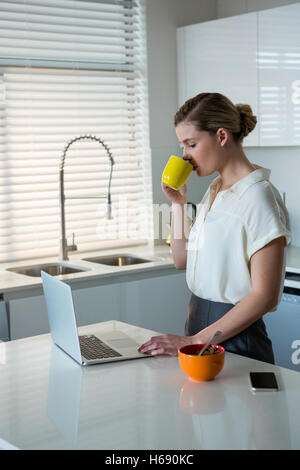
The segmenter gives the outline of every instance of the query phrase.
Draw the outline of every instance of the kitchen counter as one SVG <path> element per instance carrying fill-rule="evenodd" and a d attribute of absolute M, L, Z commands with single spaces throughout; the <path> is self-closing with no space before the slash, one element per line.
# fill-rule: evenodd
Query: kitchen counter
<path fill-rule="evenodd" d="M 0 448 L 43 449 L 109 449 L 116 455 L 118 450 L 135 449 L 300 449 L 300 410 L 299 406 L 300 374 L 296 372 L 226 352 L 224 368 L 213 381 L 197 383 L 190 380 L 180 368 L 177 357 L 156 357 L 83 367 L 79 365 L 52 343 L 51 336 L 47 334 L 0 344 L 1 393 L 0 408 Z M 248 377 L 250 371 L 274 371 L 281 388 L 280 392 L 250 392 Z M 120 322 L 110 321 L 78 328 L 80 334 L 92 333 L 99 327 L 104 329 L 118 327 L 141 343 L 157 333 Z"/>
<path fill-rule="evenodd" d="M 86 254 L 70 254 L 70 260 L 62 263 L 68 266 L 82 268 L 87 270 L 81 272 L 63 275 L 57 277 L 71 285 L 73 289 L 83 288 L 116 283 L 121 282 L 171 274 L 176 272 L 169 246 L 165 245 L 155 247 L 145 246 L 136 246 L 125 248 L 110 250 L 104 250 L 100 252 L 94 252 Z M 20 262 L 0 263 L 0 298 L 7 301 L 20 298 L 42 295 L 42 282 L 40 277 L 31 277 L 6 270 L 9 268 L 58 262 L 58 258 L 53 257 L 34 260 L 29 260 Z M 149 258 L 151 261 L 147 263 L 119 267 L 115 266 L 102 265 L 82 260 L 85 258 L 110 255 L 116 253 L 127 253 L 141 257 Z M 286 270 L 290 270 L 300 273 L 300 247 L 291 247 L 287 247 Z"/>
<path fill-rule="evenodd" d="M 71 253 L 70 260 L 61 264 L 84 269 L 84 271 L 56 276 L 57 278 L 69 284 L 72 288 L 78 324 L 80 326 L 105 321 L 112 319 L 135 324 L 143 327 L 175 334 L 181 334 L 186 315 L 186 308 L 190 294 L 185 281 L 185 271 L 177 271 L 174 265 L 169 246 L 165 245 L 156 247 L 142 245 L 85 254 Z M 44 297 L 41 277 L 33 277 L 6 270 L 10 268 L 38 265 L 45 263 L 58 263 L 57 259 L 49 258 L 47 259 L 4 264 L 0 266 L 0 339 L 6 341 L 19 339 L 49 332 L 49 325 Z M 115 255 L 125 254 L 149 260 L 149 262 L 122 266 L 111 266 L 87 261 L 81 258 L 90 258 Z M 178 295 L 176 299 L 173 295 L 174 288 Z"/>
<path fill-rule="evenodd" d="M 153 247 L 143 245 L 111 250 L 103 250 L 100 252 L 91 252 L 87 254 L 70 254 L 70 260 L 61 262 L 66 266 L 82 268 L 85 271 L 56 276 L 71 285 L 73 289 L 83 288 L 116 283 L 150 277 L 160 276 L 176 272 L 170 250 L 168 245 Z M 59 262 L 58 258 L 47 258 L 17 262 L 4 263 L 0 264 L 0 298 L 7 301 L 15 299 L 42 295 L 42 281 L 40 277 L 31 277 L 18 273 L 7 271 L 8 268 L 38 265 L 48 263 L 55 263 Z M 83 260 L 83 258 L 88 258 L 101 256 L 117 254 L 129 254 L 149 259 L 150 262 L 119 267 L 113 266 L 103 265 Z"/>

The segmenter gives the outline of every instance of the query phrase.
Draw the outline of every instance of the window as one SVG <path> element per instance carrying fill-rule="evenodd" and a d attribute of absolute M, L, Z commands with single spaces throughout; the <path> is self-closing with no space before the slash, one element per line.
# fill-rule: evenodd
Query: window
<path fill-rule="evenodd" d="M 0 262 L 58 255 L 60 234 L 59 179 L 60 162 L 65 146 L 76 136 L 89 135 L 101 138 L 109 148 L 114 159 L 111 187 L 112 209 L 113 220 L 106 219 L 110 161 L 104 147 L 94 140 L 78 141 L 68 149 L 65 162 L 65 190 L 66 234 L 70 243 L 73 232 L 79 252 L 146 243 L 153 238 L 151 169 L 149 148 L 144 13 L 144 1 L 122 1 L 27 0 L 7 0 L 0 3 Z"/>

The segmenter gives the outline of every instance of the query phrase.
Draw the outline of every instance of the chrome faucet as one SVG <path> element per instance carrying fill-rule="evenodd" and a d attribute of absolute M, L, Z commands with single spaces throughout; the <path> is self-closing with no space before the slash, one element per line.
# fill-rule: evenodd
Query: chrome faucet
<path fill-rule="evenodd" d="M 64 149 L 61 157 L 60 170 L 60 202 L 61 224 L 60 254 L 60 260 L 68 260 L 68 251 L 76 251 L 77 249 L 74 238 L 75 238 L 74 233 L 73 234 L 72 244 L 68 245 L 66 237 L 65 220 L 65 199 L 77 199 L 104 198 L 107 196 L 97 196 L 85 197 L 87 196 L 78 197 L 66 198 L 64 192 L 64 166 L 67 152 L 71 146 L 73 144 L 78 141 L 85 140 L 90 140 L 95 141 L 99 143 L 103 146 L 107 153 L 110 160 L 110 166 L 111 164 L 108 188 L 107 201 L 108 205 L 107 218 L 112 220 L 111 205 L 111 194 L 110 190 L 111 186 L 112 172 L 114 161 L 110 150 L 103 140 L 95 136 L 89 135 L 82 135 L 74 138 L 68 142 Z"/>

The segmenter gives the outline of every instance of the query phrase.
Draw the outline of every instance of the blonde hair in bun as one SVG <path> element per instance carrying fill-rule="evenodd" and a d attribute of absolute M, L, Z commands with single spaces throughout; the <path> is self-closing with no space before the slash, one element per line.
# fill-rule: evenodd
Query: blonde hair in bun
<path fill-rule="evenodd" d="M 254 129 L 257 123 L 257 119 L 255 115 L 253 115 L 253 112 L 251 107 L 247 104 L 236 104 L 235 106 L 237 109 L 240 115 L 240 120 L 241 134 L 245 137 Z"/>
<path fill-rule="evenodd" d="M 175 127 L 182 122 L 192 122 L 198 130 L 206 131 L 213 135 L 217 132 L 219 128 L 225 128 L 232 134 L 234 141 L 240 143 L 254 128 L 257 122 L 256 116 L 254 116 L 251 107 L 247 104 L 239 104 L 235 105 L 226 97 L 219 93 L 201 93 L 186 101 L 176 113 L 174 117 L 174 123 Z"/>

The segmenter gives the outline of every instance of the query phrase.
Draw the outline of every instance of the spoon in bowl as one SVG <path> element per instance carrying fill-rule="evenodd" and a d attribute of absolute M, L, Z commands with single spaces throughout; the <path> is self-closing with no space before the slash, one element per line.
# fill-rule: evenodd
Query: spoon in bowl
<path fill-rule="evenodd" d="M 202 348 L 198 354 L 198 356 L 204 355 L 203 354 L 209 346 L 215 342 L 216 338 L 220 336 L 222 333 L 221 331 L 217 331 L 212 337 L 209 342 L 207 342 L 205 346 Z"/>

